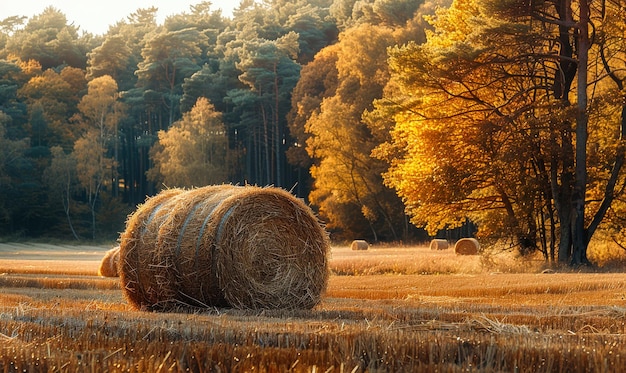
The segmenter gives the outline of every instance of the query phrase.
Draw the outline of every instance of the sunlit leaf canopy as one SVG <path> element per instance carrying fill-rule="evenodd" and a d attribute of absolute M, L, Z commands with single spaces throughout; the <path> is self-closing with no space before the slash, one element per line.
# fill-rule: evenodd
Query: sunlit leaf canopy
<path fill-rule="evenodd" d="M 517 2 L 459 0 L 428 19 L 434 28 L 427 32 L 427 42 L 402 45 L 391 49 L 390 65 L 395 92 L 378 103 L 383 108 L 386 100 L 398 106 L 391 141 L 378 147 L 373 154 L 390 162 L 391 168 L 385 175 L 386 184 L 397 189 L 416 225 L 424 225 L 432 235 L 444 227 L 463 224 L 468 218 L 477 223 L 481 237 L 510 237 L 523 250 L 529 244 L 534 251 L 541 239 L 545 256 L 556 254 L 554 241 L 558 240 L 560 259 L 585 262 L 584 249 L 611 207 L 620 203 L 614 196 L 623 190 L 623 157 L 620 133 L 624 133 L 623 88 L 624 42 L 621 37 L 624 21 L 615 18 L 622 10 L 621 3 L 607 1 L 589 10 L 596 29 L 611 30 L 616 34 L 606 33 L 587 49 L 581 49 L 574 19 L 560 19 L 577 15 L 579 4 L 572 4 L 571 13 L 563 12 L 550 3 L 532 4 Z M 588 57 L 589 64 L 577 67 L 575 60 Z M 578 225 L 570 231 L 568 219 L 576 219 Z M 572 205 L 583 206 L 583 210 L 570 211 Z M 581 87 L 582 68 L 587 79 Z M 590 140 L 583 142 L 581 134 L 588 134 Z M 553 241 L 549 248 L 546 239 L 549 235 Z M 579 199 L 581 188 L 586 191 Z"/>

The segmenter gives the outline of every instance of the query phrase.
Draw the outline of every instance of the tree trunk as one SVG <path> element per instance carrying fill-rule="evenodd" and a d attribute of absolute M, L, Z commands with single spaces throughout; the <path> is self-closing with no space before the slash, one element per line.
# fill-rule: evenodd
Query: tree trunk
<path fill-rule="evenodd" d="M 274 93 L 275 103 L 274 114 L 275 148 L 275 154 L 276 176 L 275 185 L 278 187 L 282 187 L 281 177 L 282 179 L 281 160 L 282 147 L 281 144 L 281 132 L 279 126 L 279 79 L 277 69 L 277 63 L 275 62 L 273 66 L 274 78 Z"/>
<path fill-rule="evenodd" d="M 74 238 L 78 241 L 80 239 L 73 225 L 70 214 L 71 194 L 70 195 L 71 179 L 71 175 L 68 170 L 64 191 L 64 196 L 62 197 L 63 201 L 63 205 L 67 220 L 71 231 Z"/>
<path fill-rule="evenodd" d="M 571 264 L 573 244 L 574 239 L 580 240 L 580 237 L 573 237 L 573 233 L 578 232 L 576 227 L 579 223 L 575 222 L 577 215 L 574 210 L 578 211 L 581 204 L 584 209 L 584 203 L 586 185 L 575 193 L 574 189 L 584 180 L 578 172 L 578 160 L 579 152 L 584 152 L 580 159 L 586 167 L 586 148 L 573 149 L 572 135 L 570 129 L 570 123 L 565 121 L 560 131 L 561 149 L 561 174 L 559 186 L 557 173 L 559 162 L 555 159 L 559 156 L 553 155 L 551 169 L 552 188 L 560 223 L 560 238 L 558 252 L 558 261 L 563 264 Z M 555 74 L 553 89 L 554 97 L 560 100 L 564 108 L 570 106 L 569 97 L 572 84 L 576 76 L 578 66 L 574 61 L 574 44 L 572 27 L 573 21 L 571 0 L 561 0 L 554 4 L 560 20 L 559 29 L 560 58 L 559 67 Z M 581 140 L 578 136 L 578 117 L 577 120 L 577 146 Z M 582 205 L 579 198 L 573 198 L 582 192 Z M 584 141 L 586 145 L 586 128 L 585 126 Z M 584 210 L 581 218 L 584 225 Z"/>
<path fill-rule="evenodd" d="M 560 238 L 558 248 L 558 262 L 564 264 L 569 264 L 572 254 L 572 220 L 573 216 L 572 209 L 573 187 L 575 175 L 573 173 L 574 164 L 571 133 L 568 129 L 570 124 L 565 122 L 561 130 L 561 136 L 560 161 L 558 156 L 553 155 L 551 170 L 551 180 L 552 190 L 559 219 L 560 225 L 559 224 Z M 561 172 L 560 179 L 558 174 L 559 166 L 559 162 L 561 165 Z"/>
<path fill-rule="evenodd" d="M 268 185 L 272 183 L 271 166 L 271 147 L 269 131 L 268 126 L 268 116 L 265 110 L 264 104 L 261 101 L 260 105 L 261 115 L 262 115 L 263 131 L 264 153 L 266 174 L 266 181 L 263 183 Z"/>
<path fill-rule="evenodd" d="M 588 55 L 590 46 L 589 32 L 588 28 L 589 20 L 589 7 L 588 0 L 580 0 L 580 8 L 578 38 L 578 49 L 577 53 L 578 61 L 576 134 L 576 146 L 575 185 L 573 203 L 575 215 L 572 228 L 573 248 L 571 261 L 570 265 L 576 265 L 589 264 L 586 256 L 587 246 L 587 234 L 585 224 L 585 206 L 587 179 L 587 152 L 588 130 L 587 101 L 588 103 L 587 90 Z"/>

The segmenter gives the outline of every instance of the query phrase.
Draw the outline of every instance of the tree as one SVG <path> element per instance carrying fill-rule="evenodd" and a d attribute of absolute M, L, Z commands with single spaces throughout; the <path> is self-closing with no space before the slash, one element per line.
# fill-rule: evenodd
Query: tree
<path fill-rule="evenodd" d="M 77 240 L 80 240 L 72 221 L 71 214 L 72 197 L 76 182 L 76 161 L 71 154 L 66 154 L 61 147 L 56 146 L 51 148 L 52 158 L 50 166 L 46 170 L 44 174 L 44 178 L 51 194 L 60 200 L 67 220 L 68 225 L 73 237 Z"/>
<path fill-rule="evenodd" d="M 24 137 L 26 132 L 24 125 L 27 121 L 26 106 L 18 97 L 18 89 L 23 84 L 25 79 L 24 74 L 17 61 L 12 61 L 0 60 L 0 111 L 10 118 L 5 125 L 5 130 L 8 137 L 14 139 Z"/>
<path fill-rule="evenodd" d="M 607 212 L 603 207 L 587 203 L 590 184 L 589 170 L 610 170 L 611 177 L 604 179 L 598 174 L 593 174 L 594 184 L 603 186 L 603 205 L 607 206 L 617 190 L 614 185 L 621 171 L 620 146 L 613 157 L 592 159 L 602 163 L 590 164 L 588 134 L 595 134 L 614 144 L 621 141 L 612 134 L 622 132 L 604 126 L 605 116 L 596 116 L 594 108 L 601 100 L 590 101 L 587 96 L 588 87 L 597 85 L 609 71 L 606 64 L 590 65 L 589 61 L 601 61 L 602 49 L 591 49 L 589 32 L 590 16 L 596 26 L 605 24 L 606 13 L 619 9 L 604 1 L 598 8 L 589 8 L 588 1 L 527 4 L 522 2 L 481 2 L 458 0 L 448 10 L 441 10 L 432 21 L 434 29 L 425 45 L 410 44 L 393 50 L 391 62 L 398 90 L 386 100 L 396 103 L 395 126 L 391 146 L 380 146 L 377 154 L 393 162 L 386 179 L 404 199 L 415 223 L 424 224 L 433 232 L 447 224 L 457 224 L 468 216 L 480 223 L 483 233 L 505 232 L 516 241 L 522 252 L 528 252 L 537 246 L 540 234 L 545 245 L 546 214 L 554 237 L 558 224 L 559 261 L 577 265 L 587 263 L 586 250 L 589 240 Z M 611 58 L 622 59 L 618 54 L 610 54 Z M 617 128 L 623 127 L 622 121 L 618 121 Z M 598 58 L 588 58 L 593 52 Z M 590 71 L 605 71 L 594 75 Z"/>
<path fill-rule="evenodd" d="M 96 239 L 97 231 L 96 219 L 98 202 L 98 198 L 106 181 L 109 180 L 110 176 L 115 170 L 115 165 L 112 159 L 106 157 L 106 150 L 103 146 L 100 137 L 100 133 L 96 130 L 92 129 L 75 142 L 73 152 L 73 156 L 76 160 L 76 169 L 79 182 L 85 193 L 91 214 L 91 231 L 92 239 Z"/>
<path fill-rule="evenodd" d="M 296 83 L 299 76 L 300 67 L 295 61 L 298 50 L 298 36 L 294 33 L 290 33 L 275 40 L 255 39 L 246 42 L 239 52 L 240 62 L 235 65 L 241 72 L 238 79 L 249 87 L 249 91 L 233 92 L 238 96 L 239 102 L 251 103 L 256 112 L 254 120 L 261 124 L 260 128 L 248 127 L 248 133 L 249 139 L 254 139 L 254 148 L 249 144 L 249 149 L 257 149 L 256 157 L 257 181 L 263 184 L 283 185 L 283 168 L 286 162 L 285 155 L 286 124 L 284 118 L 288 108 L 291 92 Z M 254 159 L 248 158 L 250 166 Z"/>
<path fill-rule="evenodd" d="M 139 8 L 125 19 L 110 27 L 100 49 L 94 48 L 88 56 L 89 63 L 88 72 L 90 78 L 105 75 L 109 75 L 115 78 L 121 91 L 127 91 L 133 89 L 136 85 L 138 77 L 135 73 L 138 64 L 142 59 L 141 53 L 149 34 L 157 30 L 156 15 L 159 8 L 152 7 L 148 8 Z M 123 61 L 122 53 L 128 51 L 127 61 Z M 117 45 L 121 50 L 113 50 Z M 106 72 L 101 69 L 114 70 Z M 121 45 L 122 40 L 126 48 Z M 125 68 L 120 67 L 125 64 Z"/>
<path fill-rule="evenodd" d="M 151 90 L 158 96 L 162 96 L 162 105 L 166 108 L 165 112 L 168 113 L 168 126 L 174 122 L 176 110 L 181 96 L 181 85 L 184 79 L 201 69 L 197 60 L 201 53 L 201 46 L 207 43 L 206 36 L 193 27 L 181 30 L 173 31 L 163 31 L 155 34 L 147 41 L 145 46 L 142 50 L 143 61 L 139 63 L 136 73 L 139 79 L 138 84 L 146 90 Z"/>
<path fill-rule="evenodd" d="M 148 178 L 155 182 L 159 182 L 169 187 L 198 187 L 207 185 L 224 183 L 229 180 L 229 166 L 232 161 L 229 157 L 228 141 L 225 127 L 221 119 L 221 115 L 207 99 L 201 97 L 190 111 L 184 114 L 182 119 L 176 122 L 166 131 L 159 131 L 159 142 L 151 149 L 151 157 L 154 163 L 154 167 L 148 171 Z"/>
<path fill-rule="evenodd" d="M 75 112 L 76 97 L 72 91 L 72 87 L 61 75 L 50 69 L 48 69 L 41 74 L 33 77 L 18 90 L 18 97 L 22 99 L 27 105 L 32 116 L 32 109 L 36 110 L 43 109 L 44 118 L 49 130 L 45 133 L 45 137 L 39 141 L 53 147 L 55 145 L 68 146 L 78 137 L 75 128 L 68 127 L 67 118 Z M 30 134 L 34 138 L 42 138 L 41 134 Z"/>
<path fill-rule="evenodd" d="M 288 116 L 289 131 L 294 140 L 294 144 L 288 149 L 287 154 L 290 163 L 304 168 L 309 169 L 313 162 L 306 150 L 306 144 L 311 134 L 305 130 L 307 120 L 318 111 L 323 99 L 334 95 L 338 85 L 337 54 L 334 48 L 325 48 L 315 55 L 315 59 L 303 67 L 297 84 L 293 91 L 291 110 Z"/>
<path fill-rule="evenodd" d="M 15 15 L 5 18 L 0 21 L 0 33 L 7 36 L 11 35 L 23 25 L 28 18 L 25 16 L 19 16 Z"/>
<path fill-rule="evenodd" d="M 298 63 L 305 64 L 312 60 L 316 53 L 326 46 L 336 42 L 338 31 L 336 25 L 329 21 L 329 7 L 325 4 L 314 4 L 309 1 L 304 4 L 293 3 L 294 9 L 293 14 L 285 13 L 286 3 L 284 6 L 277 9 L 278 13 L 288 17 L 286 20 L 281 22 L 287 30 L 297 33 L 299 37 L 299 50 Z"/>
<path fill-rule="evenodd" d="M 10 117 L 0 110 L 0 187 L 4 191 L 0 196 L 0 220 L 4 223 L 0 225 L 5 227 L 4 233 L 12 233 L 15 228 L 14 222 L 15 214 L 17 208 L 24 208 L 16 205 L 12 198 L 17 194 L 18 180 L 16 180 L 17 172 L 20 168 L 20 164 L 24 162 L 24 154 L 28 146 L 27 140 L 13 140 L 6 137 L 6 123 L 10 121 Z"/>
<path fill-rule="evenodd" d="M 302 76 L 300 81 L 304 85 L 316 80 L 319 86 L 311 90 L 318 94 L 304 97 L 308 100 L 298 104 L 297 109 L 303 111 L 298 115 L 306 117 L 305 131 L 310 137 L 306 140 L 306 150 L 315 163 L 310 170 L 315 183 L 309 197 L 313 205 L 319 206 L 321 215 L 328 220 L 329 228 L 349 234 L 367 235 L 373 240 L 385 239 L 394 240 L 406 239 L 408 232 L 405 224 L 402 204 L 393 191 L 384 185 L 380 175 L 387 169 L 387 164 L 371 156 L 371 151 L 386 139 L 386 130 L 377 128 L 378 124 L 366 121 L 364 117 L 373 107 L 374 100 L 381 98 L 389 76 L 386 60 L 379 57 L 391 46 L 404 41 L 410 35 L 400 27 L 395 33 L 392 28 L 364 23 L 341 33 L 339 43 L 322 50 L 316 59 L 315 69 L 307 69 L 305 73 L 324 74 L 320 76 Z M 369 227 L 369 232 L 360 230 L 362 226 Z M 307 138 L 300 133 L 299 140 Z M 369 43 L 361 43 L 365 38 Z M 335 66 L 322 66 L 331 63 Z"/>
<path fill-rule="evenodd" d="M 117 190 L 119 183 L 117 170 L 118 150 L 118 125 L 124 114 L 124 105 L 118 101 L 117 83 L 109 76 L 104 76 L 93 79 L 88 85 L 88 92 L 81 100 L 79 104 L 80 115 L 76 120 L 89 130 L 74 144 L 74 156 L 77 163 L 78 177 L 87 197 L 91 212 L 92 220 L 92 238 L 96 238 L 96 211 L 99 194 L 104 186 L 110 187 L 113 196 L 117 196 Z M 113 141 L 113 158 L 107 157 L 108 143 Z"/>
<path fill-rule="evenodd" d="M 91 79 L 106 75 L 113 77 L 117 81 L 122 76 L 129 62 L 131 51 L 126 42 L 125 38 L 121 34 L 107 36 L 102 44 L 94 49 L 88 54 L 87 67 L 87 78 Z"/>
<path fill-rule="evenodd" d="M 23 29 L 17 30 L 7 42 L 6 47 L 7 52 L 17 56 L 26 61 L 32 59 L 37 61 L 41 64 L 43 69 L 53 68 L 66 64 L 74 67 L 85 68 L 85 56 L 90 45 L 90 40 L 88 35 L 79 36 L 77 27 L 67 24 L 67 17 L 55 7 L 48 7 L 40 14 L 36 15 L 30 19 Z"/>

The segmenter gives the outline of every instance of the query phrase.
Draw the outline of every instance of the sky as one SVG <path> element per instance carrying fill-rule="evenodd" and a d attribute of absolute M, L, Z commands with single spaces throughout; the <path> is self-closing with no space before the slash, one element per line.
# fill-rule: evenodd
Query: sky
<path fill-rule="evenodd" d="M 14 15 L 31 17 L 41 13 L 47 6 L 53 6 L 65 14 L 70 24 L 73 22 L 75 26 L 80 26 L 80 29 L 95 34 L 105 34 L 109 26 L 126 17 L 140 8 L 148 8 L 155 5 L 159 10 L 157 16 L 157 21 L 160 25 L 168 15 L 190 11 L 190 5 L 198 4 L 202 0 L 102 0 L 98 1 L 80 0 L 0 0 L 0 20 Z M 231 16 L 232 10 L 239 5 L 239 0 L 211 0 L 213 10 L 222 9 L 222 15 Z"/>

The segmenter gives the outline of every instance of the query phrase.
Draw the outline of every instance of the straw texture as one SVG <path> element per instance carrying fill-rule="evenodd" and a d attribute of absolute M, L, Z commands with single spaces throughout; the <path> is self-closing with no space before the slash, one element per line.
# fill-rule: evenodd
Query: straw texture
<path fill-rule="evenodd" d="M 128 220 L 127 227 L 120 240 L 121 256 L 125 263 L 121 266 L 123 290 L 130 304 L 139 309 L 160 310 L 172 310 L 184 307 L 229 307 L 258 309 L 277 308 L 311 308 L 318 303 L 327 283 L 328 273 L 327 255 L 329 248 L 328 236 L 309 207 L 288 192 L 278 188 L 243 187 L 228 185 L 219 185 L 187 190 L 167 190 L 145 202 Z"/>

